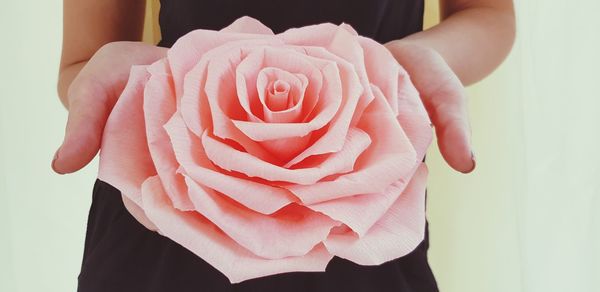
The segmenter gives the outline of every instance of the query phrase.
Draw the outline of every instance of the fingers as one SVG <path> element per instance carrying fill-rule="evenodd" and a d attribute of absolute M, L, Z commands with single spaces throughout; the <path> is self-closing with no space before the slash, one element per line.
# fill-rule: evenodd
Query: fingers
<path fill-rule="evenodd" d="M 474 170 L 476 165 L 470 139 L 471 135 L 471 130 L 468 119 L 468 115 L 465 91 L 459 79 L 452 75 L 453 78 L 448 79 L 442 83 L 434 90 L 429 93 L 425 100 L 425 105 L 428 111 L 435 129 L 439 148 L 442 155 L 448 164 L 454 169 L 463 173 L 468 173 Z"/>
<path fill-rule="evenodd" d="M 96 155 L 100 147 L 102 133 L 110 110 L 110 106 L 102 90 L 95 90 L 91 87 L 79 86 L 80 89 L 72 93 L 77 95 L 69 102 L 69 113 L 63 143 L 58 149 L 52 162 L 52 169 L 56 172 L 60 174 L 72 173 L 86 166 Z"/>
<path fill-rule="evenodd" d="M 440 151 L 448 165 L 459 172 L 468 173 L 475 169 L 475 158 L 473 154 L 470 139 L 471 135 L 464 87 L 460 80 L 448 65 L 440 54 L 433 49 L 428 47 L 409 42 L 393 41 L 386 45 L 394 55 L 399 62 L 407 71 L 420 94 L 429 116 L 434 126 Z"/>
<path fill-rule="evenodd" d="M 132 65 L 149 64 L 166 56 L 167 49 L 139 42 L 112 42 L 101 47 L 80 71 L 70 85 L 68 94 L 69 104 L 69 114 L 63 142 L 58 149 L 52 162 L 52 167 L 55 172 L 62 174 L 74 172 L 82 168 L 90 162 L 98 152 L 101 144 L 103 130 L 109 114 L 126 84 L 128 79 L 130 70 Z"/>

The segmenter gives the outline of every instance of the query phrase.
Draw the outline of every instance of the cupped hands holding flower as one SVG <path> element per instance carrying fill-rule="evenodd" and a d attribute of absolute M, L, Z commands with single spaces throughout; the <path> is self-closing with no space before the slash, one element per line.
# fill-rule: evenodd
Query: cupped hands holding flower
<path fill-rule="evenodd" d="M 221 31 L 195 30 L 179 39 L 169 51 L 149 47 L 129 59 L 100 52 L 88 63 L 69 90 L 70 112 L 65 141 L 57 153 L 52 167 L 59 173 L 72 172 L 87 164 L 101 146 L 99 178 L 118 188 L 130 213 L 146 227 L 172 239 L 212 264 L 233 282 L 288 271 L 322 271 L 334 255 L 365 265 L 379 264 L 407 254 L 424 238 L 424 198 L 427 170 L 422 160 L 431 141 L 431 119 L 437 130 L 440 148 L 448 163 L 457 170 L 468 172 L 474 167 L 468 139 L 468 124 L 461 84 L 440 56 L 429 50 L 414 46 L 394 46 L 389 52 L 383 45 L 359 35 L 348 25 L 322 24 L 292 29 L 276 35 L 255 19 L 242 17 Z M 124 50 L 140 45 L 128 44 Z"/>
<path fill-rule="evenodd" d="M 95 156 L 99 150 L 103 129 L 109 114 L 127 81 L 132 65 L 147 65 L 165 56 L 168 49 L 138 42 L 113 42 L 102 47 L 86 64 L 69 87 L 65 105 L 69 111 L 69 115 L 62 144 L 57 150 L 52 162 L 52 169 L 59 174 L 76 172 L 88 164 Z M 472 171 L 476 165 L 472 162 L 469 124 L 466 103 L 466 97 L 463 86 L 439 53 L 430 48 L 411 44 L 405 46 L 397 41 L 386 44 L 398 61 L 407 71 L 412 81 L 418 90 L 434 126 L 440 150 L 447 163 L 455 170 L 466 173 Z"/>

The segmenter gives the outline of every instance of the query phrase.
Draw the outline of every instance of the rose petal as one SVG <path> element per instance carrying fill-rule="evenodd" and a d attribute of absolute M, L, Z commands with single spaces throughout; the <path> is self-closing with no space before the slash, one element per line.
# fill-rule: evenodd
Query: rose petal
<path fill-rule="evenodd" d="M 265 122 L 274 123 L 285 123 L 300 122 L 302 117 L 303 102 L 306 94 L 309 83 L 309 79 L 302 73 L 293 74 L 275 67 L 266 67 L 259 72 L 256 83 L 258 91 L 258 98 L 262 106 L 263 117 Z M 287 85 L 287 89 L 282 92 L 275 91 L 278 85 L 283 86 Z"/>
<path fill-rule="evenodd" d="M 394 113 L 398 113 L 398 94 L 401 90 L 405 90 L 404 86 L 409 87 L 406 89 L 415 88 L 409 83 L 402 84 L 403 86 L 399 88 L 399 78 L 401 67 L 387 48 L 373 40 L 365 37 L 360 36 L 357 39 L 363 49 L 364 57 L 364 61 L 363 63 L 369 79 L 371 83 L 380 89 L 391 107 Z"/>
<path fill-rule="evenodd" d="M 145 211 L 132 200 L 128 198 L 129 197 L 123 195 L 122 198 L 123 203 L 125 207 L 132 216 L 140 223 L 145 227 L 150 230 L 153 231 L 158 231 L 158 229 L 154 223 L 146 216 Z"/>
<path fill-rule="evenodd" d="M 342 234 L 332 234 L 323 242 L 331 253 L 361 265 L 377 265 L 403 256 L 413 251 L 424 238 L 425 224 L 425 194 L 427 171 L 425 164 L 421 163 L 415 174 L 404 191 L 383 216 L 365 235 L 359 238 L 350 233 Z"/>
<path fill-rule="evenodd" d="M 315 106 L 318 100 L 318 95 L 322 85 L 322 75 L 319 70 L 313 70 L 313 74 L 318 76 L 310 76 L 312 81 L 309 88 L 309 79 L 302 73 L 293 74 L 275 67 L 267 67 L 260 71 L 256 82 L 256 86 L 258 91 L 258 98 L 262 106 L 262 120 L 268 123 L 298 123 L 308 118 L 308 113 L 310 113 Z M 261 141 L 260 144 L 281 161 L 288 161 L 302 151 L 311 140 L 312 132 L 304 136 L 270 140 Z M 292 88 L 284 95 L 281 93 L 274 93 L 275 87 L 278 82 L 286 82 Z M 269 108 L 268 104 L 272 104 L 278 101 L 284 110 L 274 111 Z M 251 121 L 260 122 L 251 113 L 247 116 Z M 242 95 L 238 94 L 241 102 L 242 100 Z M 286 106 L 282 102 L 287 102 Z M 306 102 L 307 106 L 303 107 Z"/>
<path fill-rule="evenodd" d="M 226 170 L 234 170 L 245 174 L 250 177 L 257 177 L 271 181 L 283 181 L 292 183 L 305 185 L 312 184 L 327 176 L 352 171 L 355 162 L 359 156 L 369 145 L 371 141 L 368 135 L 362 130 L 356 128 L 350 130 L 346 138 L 346 142 L 341 150 L 328 156 L 324 162 L 314 167 L 304 168 L 290 169 L 271 164 L 261 160 L 245 152 L 237 150 L 223 143 L 212 137 L 206 131 L 202 138 L 203 146 L 207 156 L 213 163 Z"/>
<path fill-rule="evenodd" d="M 183 95 L 180 101 L 180 105 L 179 109 L 184 120 L 187 126 L 195 135 L 200 136 L 205 129 L 212 127 L 211 111 L 204 90 L 207 72 L 206 70 L 209 60 L 208 58 L 203 58 L 192 70 L 187 73 L 185 77 Z"/>
<path fill-rule="evenodd" d="M 413 145 L 416 151 L 418 160 L 423 160 L 428 148 L 432 142 L 433 137 L 432 124 L 428 114 L 417 90 L 411 81 L 406 71 L 401 68 L 399 76 L 398 113 L 397 118 Z"/>
<path fill-rule="evenodd" d="M 272 81 L 267 85 L 265 87 L 266 93 L 261 100 L 264 105 L 264 110 L 268 113 L 275 113 L 284 111 L 288 109 L 296 103 L 294 100 L 293 91 L 295 89 L 302 89 L 301 85 L 297 85 L 293 87 L 298 78 L 296 80 L 289 78 L 289 80 L 277 79 L 279 80 Z M 303 83 L 306 84 L 307 80 Z M 299 95 L 294 96 L 298 97 Z"/>
<path fill-rule="evenodd" d="M 324 271 L 328 263 L 334 256 L 329 254 L 321 243 L 305 255 L 297 257 L 288 257 L 280 259 L 266 259 L 258 257 L 239 245 L 197 212 L 183 212 L 172 207 L 163 189 L 159 179 L 151 176 L 143 185 L 143 201 L 146 214 L 159 229 L 160 233 L 176 242 L 197 255 L 221 272 L 233 283 L 238 283 L 245 280 L 269 275 L 295 271 Z"/>
<path fill-rule="evenodd" d="M 349 24 L 344 22 L 340 24 L 339 27 L 343 29 L 347 32 L 353 36 L 357 36 L 359 35 L 358 32 Z"/>
<path fill-rule="evenodd" d="M 168 66 L 165 65 L 165 59 L 150 66 L 149 70 L 152 74 L 146 85 L 144 93 L 144 109 L 146 124 L 146 132 L 150 153 L 158 174 L 162 181 L 168 195 L 176 208 L 184 211 L 193 209 L 193 205 L 187 196 L 187 188 L 183 176 L 177 173 L 179 166 L 167 134 L 163 127 L 164 125 L 176 111 L 176 103 L 171 76 L 168 71 Z"/>
<path fill-rule="evenodd" d="M 428 148 L 432 142 L 433 136 L 432 125 L 427 112 L 420 98 L 418 93 L 412 84 L 408 79 L 407 75 L 401 74 L 399 78 L 401 79 L 400 83 L 402 89 L 398 99 L 398 113 L 397 118 L 416 152 L 416 156 L 419 161 L 423 160 Z M 377 94 L 381 94 L 378 88 L 374 88 L 373 91 Z"/>
<path fill-rule="evenodd" d="M 339 27 L 331 23 L 321 23 L 323 24 L 310 25 L 297 28 L 291 28 L 275 36 L 283 40 L 286 44 L 302 46 L 306 46 L 323 47 L 329 44 Z"/>
<path fill-rule="evenodd" d="M 370 101 L 362 97 L 364 89 L 361 85 L 354 69 L 352 65 L 344 60 L 327 52 L 322 48 L 305 47 L 304 49 L 307 55 L 319 58 L 334 60 L 339 70 L 339 75 L 342 82 L 342 88 L 341 92 L 333 96 L 323 96 L 320 98 L 342 98 L 342 104 L 335 116 L 329 124 L 326 132 L 310 146 L 301 153 L 285 164 L 284 167 L 290 167 L 300 162 L 310 156 L 339 151 L 342 147 L 354 113 L 361 103 L 368 103 Z"/>
<path fill-rule="evenodd" d="M 177 160 L 181 165 L 189 177 L 193 179 L 198 183 L 224 194 L 251 209 L 264 214 L 271 214 L 282 208 L 292 202 L 298 201 L 290 192 L 285 189 L 274 187 L 258 182 L 247 179 L 239 178 L 230 174 L 225 174 L 216 169 L 207 157 L 202 148 L 201 140 L 189 131 L 180 115 L 175 114 L 164 127 L 170 137 Z"/>
<path fill-rule="evenodd" d="M 371 39 L 363 37 L 359 37 L 359 41 L 364 50 L 365 63 L 369 78 L 373 85 L 373 91 L 380 90 L 380 94 L 385 96 L 393 111 L 398 114 L 397 117 L 401 125 L 415 148 L 417 155 L 417 159 L 422 160 L 433 138 L 431 122 L 417 90 L 411 81 L 409 75 L 401 65 L 396 62 L 392 54 L 382 45 Z"/>
<path fill-rule="evenodd" d="M 274 35 L 273 31 L 258 20 L 248 16 L 242 16 L 236 20 L 228 26 L 220 30 L 222 31 L 220 32 L 237 33 L 264 34 L 269 35 Z"/>
<path fill-rule="evenodd" d="M 400 180 L 389 185 L 382 193 L 374 193 L 364 194 L 330 200 L 306 206 L 312 209 L 322 213 L 332 218 L 345 224 L 360 237 L 364 236 L 371 227 L 377 222 L 396 200 L 406 188 L 407 184 Z"/>
<path fill-rule="evenodd" d="M 330 53 L 347 61 L 352 64 L 357 75 L 364 90 L 360 100 L 356 107 L 351 124 L 354 125 L 358 122 L 364 110 L 374 98 L 369 84 L 377 80 L 371 80 L 371 76 L 367 74 L 365 65 L 366 61 L 364 56 L 363 49 L 358 41 L 357 34 L 353 29 L 353 28 L 346 24 L 342 24 L 337 30 L 330 43 L 325 47 L 326 51 L 321 51 L 321 53 L 326 52 Z M 381 70 L 382 74 L 387 74 L 386 68 L 383 67 L 378 70 Z M 395 58 L 387 61 L 395 62 Z M 394 73 L 392 70 L 390 74 Z"/>
<path fill-rule="evenodd" d="M 252 39 L 248 40 L 232 41 L 222 45 L 205 53 L 191 70 L 185 75 L 184 87 L 184 92 L 181 101 L 182 106 L 180 107 L 185 121 L 192 132 L 198 136 L 200 136 L 205 128 L 212 127 L 210 109 L 204 89 L 206 85 L 207 69 L 210 62 L 215 58 L 225 58 L 230 55 L 234 59 L 238 56 L 238 62 L 242 60 L 240 54 L 244 53 L 244 58 L 247 51 L 257 47 L 269 45 L 270 46 L 277 46 L 282 44 L 278 39 Z M 242 48 L 244 48 L 244 52 L 241 52 Z"/>
<path fill-rule="evenodd" d="M 231 114 L 232 121 L 245 135 L 255 141 L 262 141 L 304 136 L 315 130 L 324 126 L 332 119 L 339 108 L 341 101 L 341 82 L 339 78 L 339 73 L 334 63 L 310 58 L 291 49 L 271 48 L 265 48 L 251 53 L 237 66 L 238 88 L 248 88 L 246 81 L 250 81 L 251 84 L 256 84 L 256 77 L 261 66 L 276 67 L 294 73 L 302 73 L 308 76 L 317 68 L 321 71 L 323 78 L 322 88 L 318 98 L 318 102 L 312 111 L 313 115 L 299 123 L 266 123 L 259 121 L 247 121 L 244 117 L 235 119 Z M 244 103 L 251 98 L 246 96 L 247 90 L 238 90 L 238 94 L 243 94 L 240 98 L 241 105 L 246 108 L 245 113 L 252 112 L 250 105 Z M 221 88 L 218 92 L 209 93 L 209 101 L 225 94 L 225 88 Z M 215 134 L 219 135 L 215 128 Z"/>
<path fill-rule="evenodd" d="M 355 165 L 355 169 L 352 173 L 341 175 L 332 180 L 318 182 L 312 185 L 291 185 L 285 187 L 294 193 L 305 205 L 353 195 L 384 192 L 387 186 L 399 180 L 407 182 L 417 161 L 415 151 L 383 96 L 375 94 L 375 98 L 367 108 L 357 126 L 369 134 L 372 140 L 371 146 L 363 153 Z"/>
<path fill-rule="evenodd" d="M 221 195 L 206 191 L 189 177 L 186 181 L 190 189 L 190 196 L 194 203 L 197 211 L 216 225 L 239 244 L 259 256 L 270 259 L 278 259 L 291 256 L 302 256 L 308 253 L 316 245 L 325 239 L 332 227 L 341 224 L 326 216 L 296 204 L 291 204 L 270 215 L 266 215 L 252 211 L 236 202 L 232 201 Z"/>
<path fill-rule="evenodd" d="M 246 112 L 248 121 L 257 122 L 263 121 L 272 122 L 292 122 L 290 121 L 278 121 L 274 116 L 271 120 L 267 115 L 286 114 L 286 112 L 280 113 L 274 113 L 266 108 L 265 99 L 266 83 L 260 78 L 266 74 L 273 75 L 293 74 L 278 67 L 269 66 L 264 64 L 265 59 L 262 55 L 255 54 L 253 58 L 246 58 L 236 69 L 236 82 L 238 98 L 242 106 Z M 319 93 L 322 87 L 323 79 L 320 69 L 310 62 L 305 63 L 306 67 L 298 66 L 293 66 L 296 68 L 287 68 L 293 72 L 297 72 L 295 76 L 306 79 L 306 84 L 301 85 L 304 89 L 297 103 L 288 110 L 295 113 L 293 118 L 295 122 L 301 122 L 295 119 L 302 118 L 302 121 L 307 120 L 309 114 L 317 104 Z M 262 105 L 262 110 L 255 101 L 257 96 Z M 271 72 L 267 70 L 277 70 L 280 72 Z"/>
<path fill-rule="evenodd" d="M 121 193 L 139 205 L 141 204 L 141 185 L 146 178 L 156 173 L 149 151 L 146 140 L 143 106 L 143 97 L 144 87 L 150 75 L 147 70 L 146 66 L 132 66 L 128 82 L 107 120 L 103 134 L 100 155 L 98 178 L 110 184 L 121 191 Z"/>
<path fill-rule="evenodd" d="M 167 56 L 173 76 L 175 91 L 177 98 L 181 97 L 183 93 L 183 85 L 185 76 L 199 61 L 209 51 L 228 43 L 243 40 L 251 40 L 255 41 L 262 40 L 270 40 L 276 42 L 281 42 L 275 36 L 268 34 L 261 34 L 239 33 L 198 29 L 188 33 L 184 36 L 178 39 L 168 51 Z"/>
<path fill-rule="evenodd" d="M 195 67 L 186 75 L 184 94 L 181 100 L 181 104 L 180 108 L 186 124 L 189 128 L 196 136 L 200 137 L 204 129 L 208 128 L 212 128 L 224 138 L 230 139 L 238 143 L 249 153 L 266 161 L 273 162 L 278 160 L 256 142 L 250 139 L 234 126 L 219 104 L 219 102 L 235 102 L 233 96 L 227 100 L 214 100 L 212 107 L 208 100 L 206 89 L 207 85 L 208 67 L 214 59 L 224 59 L 230 58 L 231 62 L 239 63 L 241 56 L 246 54 L 246 50 L 250 50 L 255 47 L 263 45 L 268 45 L 275 46 L 280 43 L 275 39 L 265 39 L 261 40 L 250 40 L 231 42 L 208 52 L 204 55 Z M 243 115 L 243 111 L 237 105 L 233 104 L 230 108 L 225 108 L 230 111 L 238 109 L 238 115 Z M 213 90 L 218 85 L 209 85 L 209 91 Z M 229 88 L 229 94 L 233 94 L 233 88 Z M 244 46 L 244 52 L 240 49 Z M 233 114 L 231 111 L 227 114 Z"/>

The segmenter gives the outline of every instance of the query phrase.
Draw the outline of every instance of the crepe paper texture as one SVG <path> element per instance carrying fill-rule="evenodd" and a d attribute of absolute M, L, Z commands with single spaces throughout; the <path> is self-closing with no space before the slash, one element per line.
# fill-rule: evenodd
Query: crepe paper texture
<path fill-rule="evenodd" d="M 126 86 L 108 119 L 103 135 L 98 178 L 120 189 L 126 209 L 145 227 L 171 239 L 196 254 L 225 275 L 233 283 L 275 274 L 297 271 L 323 271 L 334 255 L 362 265 L 376 265 L 407 255 L 424 239 L 425 215 L 424 205 L 427 169 L 422 161 L 432 138 L 432 128 L 426 111 L 407 73 L 382 44 L 360 35 L 350 26 L 327 23 L 291 29 L 277 35 L 254 18 L 242 17 L 220 31 L 195 30 L 181 37 L 168 51 L 164 58 L 148 66 L 133 66 Z"/>

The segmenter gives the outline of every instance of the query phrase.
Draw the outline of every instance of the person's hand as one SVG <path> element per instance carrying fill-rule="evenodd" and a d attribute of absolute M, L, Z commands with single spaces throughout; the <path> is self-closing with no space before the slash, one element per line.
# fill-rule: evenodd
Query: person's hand
<path fill-rule="evenodd" d="M 454 169 L 463 173 L 468 173 L 474 170 L 476 164 L 470 140 L 471 132 L 468 116 L 465 90 L 461 82 L 439 53 L 432 49 L 424 46 L 403 43 L 402 40 L 389 42 L 385 45 L 407 71 L 412 81 L 419 92 L 435 129 L 439 149 L 446 162 Z"/>
<path fill-rule="evenodd" d="M 131 66 L 134 65 L 149 64 L 165 56 L 167 49 L 139 42 L 114 42 L 101 47 L 75 77 L 69 86 L 67 96 L 67 105 L 69 112 L 63 143 L 57 150 L 52 163 L 52 169 L 57 173 L 62 174 L 74 172 L 84 167 L 94 158 L 100 147 L 103 130 L 109 114 L 125 86 L 127 82 Z"/>

